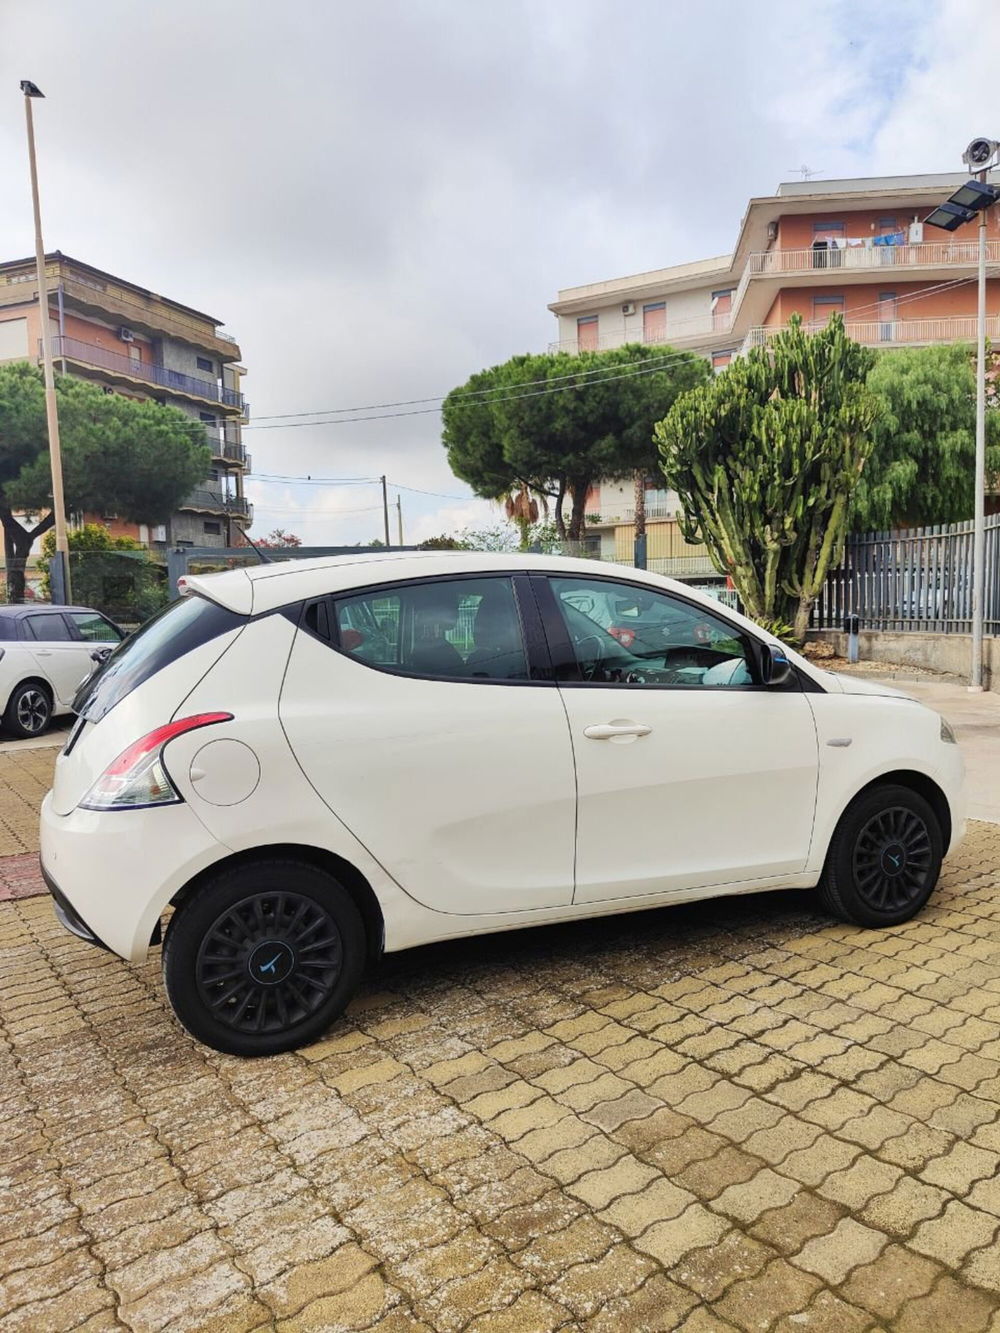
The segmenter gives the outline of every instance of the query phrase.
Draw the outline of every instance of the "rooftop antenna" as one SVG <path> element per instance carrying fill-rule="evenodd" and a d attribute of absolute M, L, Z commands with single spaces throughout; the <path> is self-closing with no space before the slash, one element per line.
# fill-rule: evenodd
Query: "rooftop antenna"
<path fill-rule="evenodd" d="M 814 176 L 821 175 L 821 169 L 813 169 L 804 164 L 796 168 L 788 169 L 788 171 L 801 174 L 803 181 L 808 181 Z"/>

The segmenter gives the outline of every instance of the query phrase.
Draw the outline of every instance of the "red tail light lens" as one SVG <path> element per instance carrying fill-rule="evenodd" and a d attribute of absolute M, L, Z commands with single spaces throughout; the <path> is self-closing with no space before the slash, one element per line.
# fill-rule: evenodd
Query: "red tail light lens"
<path fill-rule="evenodd" d="M 80 802 L 80 808 L 94 810 L 131 809 L 182 802 L 182 798 L 173 784 L 163 763 L 162 750 L 168 742 L 187 732 L 233 719 L 233 715 L 225 711 L 197 714 L 165 724 L 148 733 L 128 747 L 109 765 Z"/>

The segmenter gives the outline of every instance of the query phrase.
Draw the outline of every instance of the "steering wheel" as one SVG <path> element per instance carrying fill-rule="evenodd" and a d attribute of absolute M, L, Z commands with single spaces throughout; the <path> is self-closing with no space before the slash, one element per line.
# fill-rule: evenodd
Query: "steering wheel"
<path fill-rule="evenodd" d="M 584 680 L 589 682 L 597 678 L 599 673 L 603 675 L 603 667 L 605 659 L 605 646 L 599 635 L 588 635 L 574 641 L 578 660 Z M 585 646 L 593 644 L 596 650 L 592 653 Z"/>

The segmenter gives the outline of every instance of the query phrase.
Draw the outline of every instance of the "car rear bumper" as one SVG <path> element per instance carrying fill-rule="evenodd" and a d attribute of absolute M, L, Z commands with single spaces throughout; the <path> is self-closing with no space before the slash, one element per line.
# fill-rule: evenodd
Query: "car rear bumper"
<path fill-rule="evenodd" d="M 158 940 L 160 917 L 174 895 L 199 873 L 226 855 L 228 849 L 213 839 L 186 803 L 136 811 L 94 812 L 77 809 L 66 815 L 55 814 L 50 793 L 42 804 L 40 834 L 42 871 L 61 923 L 75 936 L 111 951 L 136 964 L 144 960 L 150 945 Z"/>

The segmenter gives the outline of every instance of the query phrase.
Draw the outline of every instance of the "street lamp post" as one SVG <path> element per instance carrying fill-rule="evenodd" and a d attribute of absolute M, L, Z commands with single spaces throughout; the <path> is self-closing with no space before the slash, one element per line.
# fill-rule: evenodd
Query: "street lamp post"
<path fill-rule="evenodd" d="M 31 80 L 21 80 L 20 87 L 24 96 L 34 221 L 36 261 L 47 425 L 50 458 L 56 551 L 61 554 L 65 602 L 71 602 L 69 554 L 63 482 L 57 401 L 55 391 L 45 258 L 42 234 L 33 123 L 32 100 L 45 96 Z"/>
<path fill-rule="evenodd" d="M 983 691 L 983 652 L 985 589 L 985 414 L 986 392 L 986 231 L 988 210 L 1000 196 L 1000 189 L 987 182 L 988 171 L 996 162 L 1000 141 L 981 138 L 972 141 L 963 155 L 963 162 L 978 175 L 956 191 L 926 218 L 926 223 L 951 232 L 978 216 L 977 349 L 976 394 L 974 528 L 972 607 L 972 654 L 969 691 Z"/>

